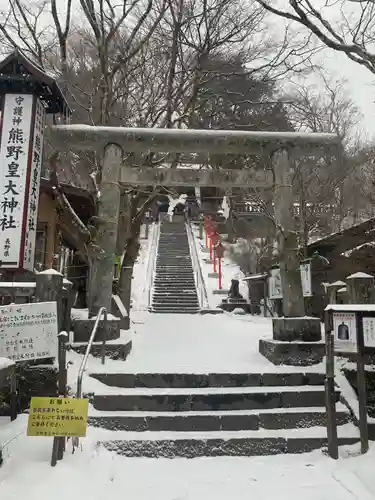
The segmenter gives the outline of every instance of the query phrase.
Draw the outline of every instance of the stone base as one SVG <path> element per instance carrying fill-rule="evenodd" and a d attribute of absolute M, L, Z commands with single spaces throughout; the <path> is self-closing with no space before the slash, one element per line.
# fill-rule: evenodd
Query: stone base
<path fill-rule="evenodd" d="M 223 295 L 227 296 L 229 292 L 229 290 L 225 289 L 217 289 L 212 291 L 213 295 Z"/>
<path fill-rule="evenodd" d="M 95 321 L 94 319 L 72 319 L 72 330 L 74 333 L 74 342 L 88 342 L 94 325 Z M 119 318 L 115 320 L 111 319 L 112 320 L 107 321 L 107 326 L 106 341 L 116 340 L 120 337 L 120 333 L 121 327 Z M 103 340 L 103 335 L 104 331 L 103 326 L 103 319 L 99 323 L 98 329 L 94 340 L 98 342 Z"/>
<path fill-rule="evenodd" d="M 250 313 L 250 304 L 247 303 L 245 299 L 236 299 L 226 298 L 228 299 L 223 299 L 220 305 L 219 306 L 220 308 L 227 312 L 231 312 L 235 310 L 236 309 L 241 309 L 246 313 Z"/>
<path fill-rule="evenodd" d="M 223 314 L 224 311 L 223 310 L 218 308 L 217 309 L 213 309 L 207 308 L 209 309 L 200 309 L 199 314 L 204 315 L 209 314 L 214 315 L 219 314 Z"/>
<path fill-rule="evenodd" d="M 211 278 L 217 278 L 219 277 L 219 273 L 215 272 L 210 272 L 209 274 L 208 272 L 208 277 Z"/>
<path fill-rule="evenodd" d="M 259 339 L 259 352 L 271 362 L 276 365 L 307 366 L 313 365 L 322 362 L 325 352 L 325 344 L 322 342 L 282 342 L 273 340 Z"/>
<path fill-rule="evenodd" d="M 285 341 L 290 342 L 294 341 L 317 342 L 322 339 L 321 330 L 321 323 L 319 318 L 305 317 L 290 318 L 288 317 L 282 317 L 280 318 L 273 318 L 273 339 L 279 341 Z"/>
<path fill-rule="evenodd" d="M 106 344 L 105 348 L 106 358 L 113 360 L 126 360 L 131 351 L 132 347 L 132 343 L 131 341 L 125 344 L 116 343 Z M 84 355 L 86 351 L 87 344 L 76 344 L 74 343 L 70 345 L 71 349 L 80 354 Z M 93 343 L 91 350 L 91 354 L 95 357 L 101 357 L 101 353 L 102 343 Z"/>

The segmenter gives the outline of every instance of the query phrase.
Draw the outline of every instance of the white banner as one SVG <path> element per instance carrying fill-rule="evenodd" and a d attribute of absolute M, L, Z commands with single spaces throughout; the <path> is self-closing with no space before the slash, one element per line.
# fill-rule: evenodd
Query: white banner
<path fill-rule="evenodd" d="M 198 206 L 201 207 L 201 190 L 199 186 L 197 187 L 195 187 L 195 195 L 197 202 Z"/>
<path fill-rule="evenodd" d="M 269 297 L 271 299 L 282 299 L 282 285 L 280 268 L 274 268 L 270 270 L 270 275 L 268 279 Z M 301 281 L 303 296 L 306 297 L 311 297 L 312 295 L 311 268 L 311 262 L 300 264 Z"/>
<path fill-rule="evenodd" d="M 44 303 L 23 304 L 19 304 L 0 307 L 0 357 L 8 358 L 16 362 L 47 358 L 53 357 L 57 357 L 58 347 L 58 335 L 57 312 L 56 302 L 42 302 Z"/>
<path fill-rule="evenodd" d="M 272 299 L 282 299 L 283 297 L 282 292 L 281 279 L 281 275 L 280 268 L 273 268 L 275 269 L 271 269 L 268 283 L 269 289 L 269 298 Z"/>
<path fill-rule="evenodd" d="M 300 265 L 301 281 L 302 289 L 304 298 L 305 297 L 311 297 L 312 295 L 312 290 L 311 269 L 311 264 L 312 263 L 308 262 Z"/>
<path fill-rule="evenodd" d="M 43 142 L 43 137 L 45 117 L 45 110 L 43 105 L 39 99 L 36 102 L 35 115 L 34 132 L 29 170 L 30 171 L 27 201 L 27 212 L 23 264 L 23 268 L 30 271 L 34 271 L 35 248 L 37 224 L 38 208 L 41 172 L 42 166 Z"/>
<path fill-rule="evenodd" d="M 0 165 L 2 166 L 0 176 L 0 267 L 11 269 L 23 268 L 32 271 L 34 267 L 34 256 L 40 177 L 44 122 L 44 108 L 40 102 L 35 96 L 27 94 L 5 94 L 2 118 L 2 127 L 0 153 Z M 36 116 L 36 126 L 34 131 L 34 103 Z"/>

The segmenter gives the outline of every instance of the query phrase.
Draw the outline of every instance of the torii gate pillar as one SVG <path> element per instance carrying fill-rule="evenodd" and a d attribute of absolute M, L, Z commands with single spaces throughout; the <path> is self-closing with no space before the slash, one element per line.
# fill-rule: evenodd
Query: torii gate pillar
<path fill-rule="evenodd" d="M 280 148 L 271 155 L 275 179 L 274 192 L 274 201 L 279 259 L 283 300 L 283 318 L 273 318 L 273 338 L 277 341 L 321 341 L 321 331 L 320 318 L 306 318 L 300 271 L 300 259 L 298 247 L 298 236 L 294 214 L 294 201 L 292 187 L 292 176 L 291 159 L 287 148 Z"/>
<path fill-rule="evenodd" d="M 121 147 L 115 144 L 109 144 L 105 147 L 103 162 L 100 192 L 99 210 L 97 228 L 97 232 L 90 248 L 90 250 L 94 253 L 90 270 L 90 285 L 93 281 L 97 286 L 89 286 L 89 313 L 90 317 L 96 315 L 101 307 L 105 307 L 109 312 L 111 309 L 111 304 L 113 280 L 114 267 L 116 263 L 116 252 L 118 228 L 120 204 L 120 188 L 119 179 L 123 156 L 123 151 Z"/>

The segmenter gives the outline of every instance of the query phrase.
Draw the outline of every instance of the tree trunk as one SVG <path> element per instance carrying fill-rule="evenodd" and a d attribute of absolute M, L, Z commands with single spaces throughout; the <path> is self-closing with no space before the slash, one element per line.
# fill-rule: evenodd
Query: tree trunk
<path fill-rule="evenodd" d="M 123 253 L 126 246 L 126 242 L 131 232 L 132 217 L 131 202 L 131 196 L 127 193 L 122 193 L 120 201 L 120 207 L 119 220 L 117 240 L 116 251 L 116 256 L 122 256 Z"/>
<path fill-rule="evenodd" d="M 121 269 L 119 281 L 119 295 L 125 308 L 130 316 L 131 290 L 134 266 L 136 260 L 138 255 L 140 246 L 139 239 L 141 224 L 132 224 L 132 233 L 127 237 L 126 248 L 123 259 Z"/>
<path fill-rule="evenodd" d="M 95 239 L 90 246 L 91 260 L 88 301 L 89 303 L 89 317 L 96 315 L 101 307 L 106 307 L 110 312 L 111 304 L 114 270 L 116 261 L 116 249 L 118 225 L 120 201 L 120 195 L 119 176 L 122 160 L 122 148 L 114 144 L 110 144 L 105 147 L 102 174 L 100 196 L 98 231 Z"/>
<path fill-rule="evenodd" d="M 280 149 L 274 153 L 272 157 L 275 179 L 274 202 L 277 227 L 277 237 L 280 260 L 280 266 L 283 301 L 283 312 L 285 317 L 303 317 L 305 314 L 304 301 L 302 290 L 300 271 L 300 261 L 298 249 L 298 235 L 295 227 L 294 208 L 294 201 L 288 151 L 284 149 Z"/>

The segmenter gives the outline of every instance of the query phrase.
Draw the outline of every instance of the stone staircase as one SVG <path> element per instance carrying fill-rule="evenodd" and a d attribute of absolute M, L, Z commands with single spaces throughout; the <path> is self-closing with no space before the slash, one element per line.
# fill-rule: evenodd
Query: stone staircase
<path fill-rule="evenodd" d="M 96 428 L 95 435 L 99 443 L 108 449 L 129 457 L 182 457 L 191 458 L 207 456 L 251 456 L 306 452 L 326 446 L 326 413 L 324 403 L 324 375 L 317 373 L 293 373 L 239 374 L 151 374 L 98 373 L 90 375 L 103 384 L 101 390 L 90 397 L 89 425 Z M 349 410 L 339 402 L 337 408 L 339 445 L 356 443 L 359 439 L 357 428 L 351 423 Z M 337 390 L 337 402 L 341 393 Z"/>
<path fill-rule="evenodd" d="M 172 222 L 165 220 L 161 221 L 160 233 L 157 252 L 157 256 L 154 276 L 151 312 L 158 313 L 189 313 L 194 314 L 200 311 L 190 252 L 188 238 L 186 230 L 184 218 L 175 216 Z"/>

